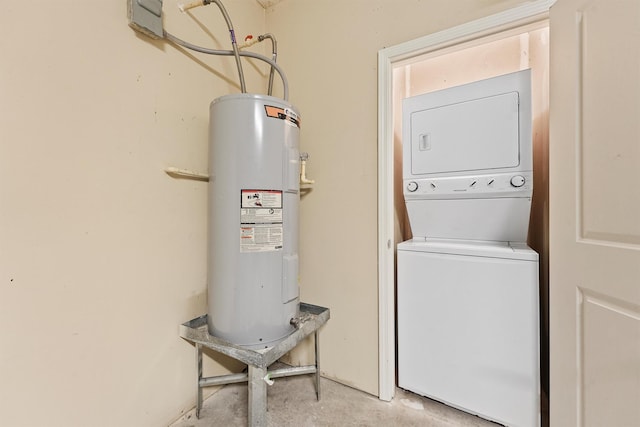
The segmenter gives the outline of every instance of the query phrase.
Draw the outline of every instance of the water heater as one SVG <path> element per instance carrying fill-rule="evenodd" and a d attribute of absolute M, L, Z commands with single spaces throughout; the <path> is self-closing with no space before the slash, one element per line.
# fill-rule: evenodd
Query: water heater
<path fill-rule="evenodd" d="M 298 314 L 299 304 L 298 269 L 298 221 L 300 168 L 299 145 L 300 118 L 294 107 L 281 99 L 270 96 L 243 93 L 219 97 L 210 104 L 208 212 L 208 326 L 211 334 L 243 347 L 257 349 L 273 346 L 290 334 L 294 329 L 290 322 Z"/>

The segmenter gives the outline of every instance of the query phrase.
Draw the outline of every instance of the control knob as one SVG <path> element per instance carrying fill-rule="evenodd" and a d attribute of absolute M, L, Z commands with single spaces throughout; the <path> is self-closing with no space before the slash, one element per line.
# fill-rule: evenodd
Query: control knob
<path fill-rule="evenodd" d="M 412 181 L 407 184 L 407 187 L 406 187 L 409 192 L 415 192 L 418 188 L 418 184 L 414 181 Z"/>
<path fill-rule="evenodd" d="M 510 183 L 512 186 L 517 188 L 522 187 L 525 183 L 525 177 L 521 175 L 516 175 L 511 178 Z"/>

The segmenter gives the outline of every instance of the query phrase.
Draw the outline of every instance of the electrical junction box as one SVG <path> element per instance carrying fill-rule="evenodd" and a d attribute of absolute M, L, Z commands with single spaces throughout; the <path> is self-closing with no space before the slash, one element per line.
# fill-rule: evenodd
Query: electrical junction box
<path fill-rule="evenodd" d="M 162 19 L 162 0 L 128 0 L 128 10 L 129 26 L 135 30 L 155 39 L 164 38 Z"/>

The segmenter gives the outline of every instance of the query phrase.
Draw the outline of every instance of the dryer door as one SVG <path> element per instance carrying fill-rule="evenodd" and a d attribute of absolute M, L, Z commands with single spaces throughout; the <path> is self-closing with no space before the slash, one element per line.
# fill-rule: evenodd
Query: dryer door
<path fill-rule="evenodd" d="M 458 176 L 486 174 L 524 172 L 532 170 L 531 99 L 530 69 L 403 99 L 403 179 L 433 178 L 439 176 Z"/>
<path fill-rule="evenodd" d="M 418 111 L 411 114 L 411 139 L 411 173 L 415 175 L 458 172 L 517 167 L 519 163 L 519 116 L 518 112 L 519 98 L 517 91 Z"/>

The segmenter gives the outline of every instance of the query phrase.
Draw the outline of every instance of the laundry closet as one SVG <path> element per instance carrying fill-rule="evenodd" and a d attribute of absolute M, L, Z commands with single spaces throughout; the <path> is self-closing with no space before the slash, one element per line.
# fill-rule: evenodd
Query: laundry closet
<path fill-rule="evenodd" d="M 500 40 L 486 48 L 484 61 L 477 74 L 481 77 L 491 66 L 491 54 L 501 55 L 511 47 L 517 52 L 516 63 L 494 71 L 490 78 L 468 79 L 474 72 L 462 71 L 469 81 L 459 85 L 443 83 L 444 89 L 413 93 L 411 67 L 401 71 L 405 90 L 401 106 L 396 103 L 396 141 L 400 140 L 401 149 L 396 149 L 396 172 L 396 208 L 398 216 L 397 275 L 398 381 L 400 387 L 506 425 L 538 426 L 541 419 L 541 379 L 546 373 L 546 258 L 546 200 L 548 192 L 546 174 L 546 71 L 545 42 L 549 32 L 544 28 Z"/>

